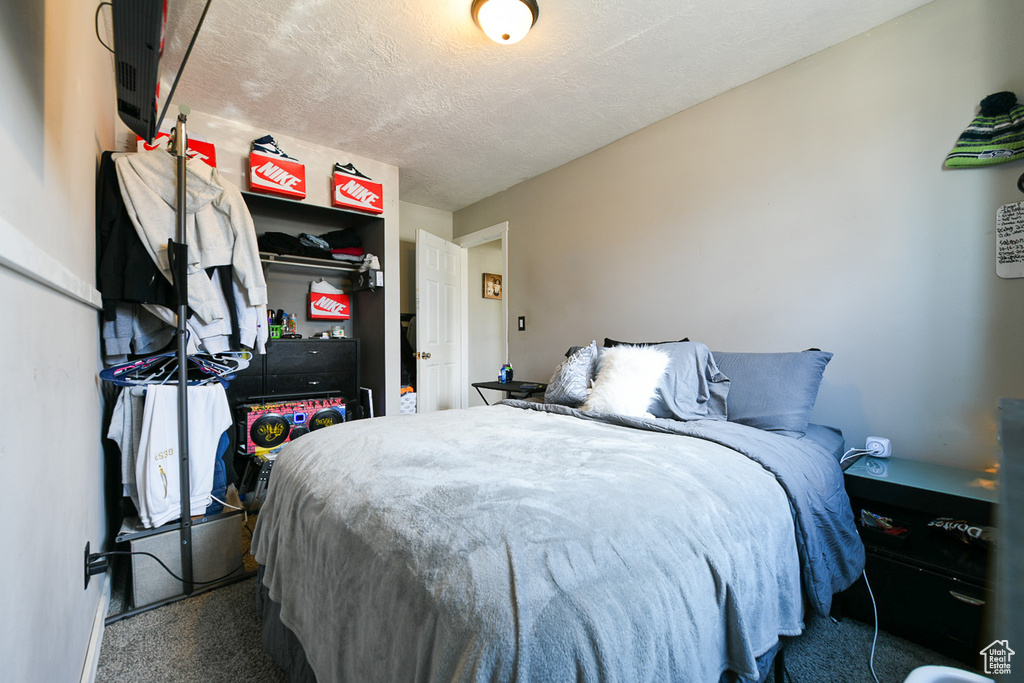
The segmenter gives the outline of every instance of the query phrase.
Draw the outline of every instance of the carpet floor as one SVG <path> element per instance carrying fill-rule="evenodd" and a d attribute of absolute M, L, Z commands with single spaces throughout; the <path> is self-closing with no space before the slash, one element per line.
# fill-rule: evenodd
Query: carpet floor
<path fill-rule="evenodd" d="M 255 582 L 252 578 L 116 622 L 105 629 L 96 681 L 100 682 L 185 681 L 192 683 L 222 683 L 240 681 L 247 683 L 275 683 L 288 681 L 285 675 L 271 660 L 261 645 L 260 618 L 256 609 Z M 870 625 L 851 619 L 836 623 L 827 618 L 815 617 L 809 620 L 805 633 L 787 644 L 786 665 L 788 680 L 798 683 L 872 683 L 869 660 L 873 629 Z M 900 683 L 915 667 L 929 664 L 963 666 L 930 650 L 883 632 L 879 634 L 875 657 L 875 669 L 881 683 Z"/>

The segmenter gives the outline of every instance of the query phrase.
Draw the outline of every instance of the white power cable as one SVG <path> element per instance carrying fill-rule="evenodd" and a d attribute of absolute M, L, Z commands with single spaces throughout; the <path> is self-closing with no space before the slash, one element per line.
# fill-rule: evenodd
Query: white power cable
<path fill-rule="evenodd" d="M 866 574 L 866 570 L 862 570 L 862 574 L 872 603 L 874 615 L 874 634 L 871 647 L 869 664 L 871 673 L 874 679 L 875 683 L 880 683 L 874 668 L 874 659 L 877 640 L 879 630 L 878 611 L 876 602 Z"/>
<path fill-rule="evenodd" d="M 871 455 L 873 451 L 865 449 L 852 448 L 846 451 L 840 460 L 840 465 L 848 460 L 853 459 L 859 457 L 863 455 Z"/>
<path fill-rule="evenodd" d="M 219 503 L 225 507 L 230 508 L 236 510 L 244 510 L 244 508 L 230 504 L 216 497 L 211 495 L 211 498 Z"/>

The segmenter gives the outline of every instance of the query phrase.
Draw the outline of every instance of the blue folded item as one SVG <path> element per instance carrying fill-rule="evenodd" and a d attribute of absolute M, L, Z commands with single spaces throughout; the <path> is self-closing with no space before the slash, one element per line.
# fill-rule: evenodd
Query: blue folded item
<path fill-rule="evenodd" d="M 215 498 L 207 508 L 205 514 L 210 515 L 219 513 L 223 511 L 223 505 L 215 499 L 225 500 L 227 485 L 226 466 L 224 462 L 224 458 L 227 454 L 230 443 L 229 431 L 225 431 L 222 435 L 218 444 L 216 457 L 214 465 L 213 485 L 211 495 Z"/>

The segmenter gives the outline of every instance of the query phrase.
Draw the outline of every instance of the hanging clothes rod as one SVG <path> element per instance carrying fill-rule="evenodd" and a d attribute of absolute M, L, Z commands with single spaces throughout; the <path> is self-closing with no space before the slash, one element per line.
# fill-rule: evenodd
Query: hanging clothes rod
<path fill-rule="evenodd" d="M 358 273 L 361 264 L 348 265 L 344 265 L 326 260 L 313 258 L 289 255 L 282 255 L 274 253 L 260 251 L 260 262 L 267 264 L 272 264 L 288 266 L 309 268 L 317 270 L 334 271 L 353 273 Z"/>

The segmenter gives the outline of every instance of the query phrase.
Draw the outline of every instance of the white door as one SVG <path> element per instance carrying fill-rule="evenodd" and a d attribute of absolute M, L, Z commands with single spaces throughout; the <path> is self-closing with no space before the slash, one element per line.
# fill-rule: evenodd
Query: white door
<path fill-rule="evenodd" d="M 462 279 L 460 247 L 423 230 L 417 230 L 416 257 L 417 402 L 419 412 L 430 412 L 462 407 L 461 367 L 461 325 L 460 288 Z"/>

